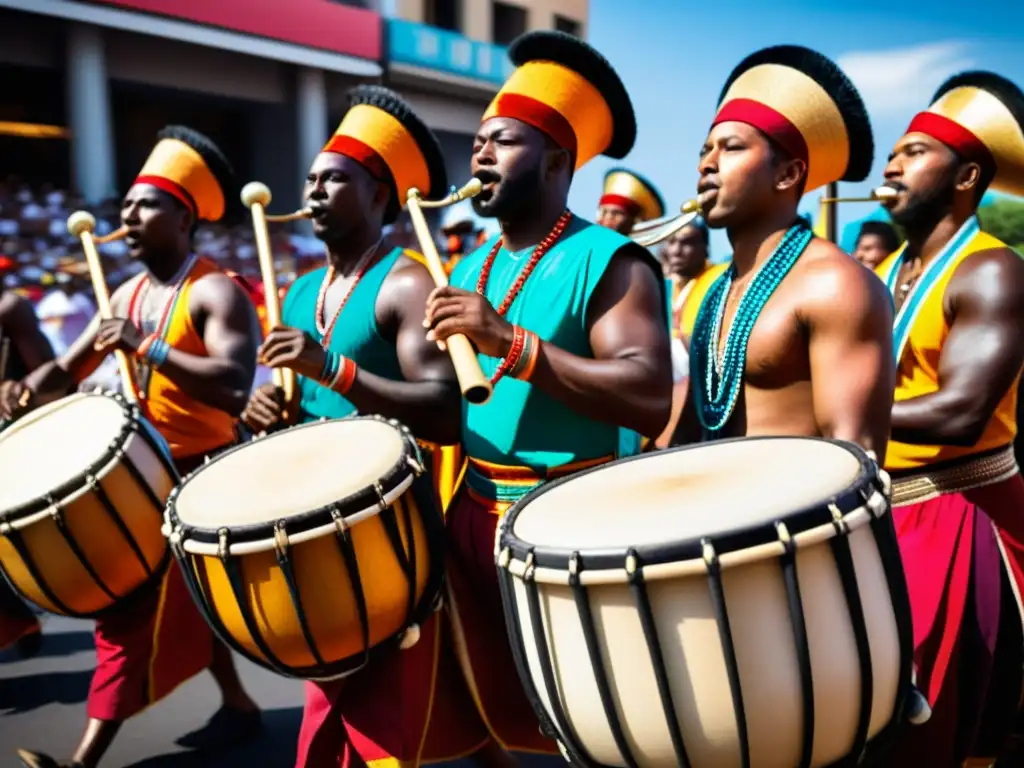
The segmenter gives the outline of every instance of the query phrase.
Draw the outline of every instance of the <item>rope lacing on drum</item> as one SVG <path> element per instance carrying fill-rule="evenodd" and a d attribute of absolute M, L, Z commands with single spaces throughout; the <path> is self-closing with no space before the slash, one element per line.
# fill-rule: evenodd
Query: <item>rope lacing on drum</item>
<path fill-rule="evenodd" d="M 377 495 L 379 511 L 382 513 L 388 509 L 389 505 L 385 498 L 383 489 L 379 481 L 373 483 L 373 489 Z"/>
<path fill-rule="evenodd" d="M 795 544 L 786 524 L 782 521 L 776 521 L 775 526 L 777 535 L 780 541 L 787 552 L 790 552 L 795 549 Z"/>
<path fill-rule="evenodd" d="M 527 553 L 524 563 L 524 569 L 522 579 L 526 582 L 532 581 L 534 577 L 535 565 L 535 556 L 532 547 Z M 570 571 L 571 569 L 571 562 L 570 564 Z"/>
<path fill-rule="evenodd" d="M 276 553 L 282 557 L 286 555 L 290 545 L 289 539 L 285 527 L 285 522 L 279 519 L 274 526 L 274 545 Z"/>
<path fill-rule="evenodd" d="M 218 556 L 222 561 L 226 561 L 230 555 L 229 538 L 229 529 L 221 527 L 218 531 Z"/>
<path fill-rule="evenodd" d="M 846 535 L 849 531 L 849 527 L 842 512 L 834 501 L 828 504 L 828 509 L 832 516 L 832 523 L 838 535 Z"/>

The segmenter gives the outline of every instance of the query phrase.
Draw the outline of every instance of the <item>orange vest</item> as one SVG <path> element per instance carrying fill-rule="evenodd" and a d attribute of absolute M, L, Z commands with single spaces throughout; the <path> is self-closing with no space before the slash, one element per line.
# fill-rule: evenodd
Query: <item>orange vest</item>
<path fill-rule="evenodd" d="M 194 399 L 185 393 L 158 369 L 151 372 L 145 404 L 147 418 L 168 442 L 172 455 L 175 459 L 200 455 L 235 441 L 234 416 Z M 194 327 L 189 310 L 190 293 L 195 282 L 206 275 L 220 271 L 212 262 L 200 257 L 183 283 L 168 322 L 165 340 L 173 349 L 192 355 L 207 356 L 205 345 Z"/>
<path fill-rule="evenodd" d="M 976 220 L 972 218 L 944 249 L 929 263 L 896 316 L 894 335 L 894 353 L 898 356 L 895 397 L 897 402 L 937 392 L 939 388 L 938 370 L 942 349 L 950 329 L 944 311 L 944 296 L 949 282 L 959 265 L 978 252 L 1006 246 L 1001 241 L 977 229 Z M 972 446 L 926 445 L 889 441 L 885 468 L 893 470 L 912 469 L 980 453 L 1013 443 L 1017 430 L 1016 418 L 1017 384 L 1016 380 L 999 402 L 979 441 Z M 879 265 L 875 271 L 892 290 L 902 261 L 903 246 Z"/>
<path fill-rule="evenodd" d="M 684 337 L 689 338 L 692 334 L 698 312 L 708 291 L 717 278 L 727 270 L 729 266 L 729 262 L 720 264 L 708 266 L 700 275 L 693 279 L 679 316 L 678 330 Z"/>

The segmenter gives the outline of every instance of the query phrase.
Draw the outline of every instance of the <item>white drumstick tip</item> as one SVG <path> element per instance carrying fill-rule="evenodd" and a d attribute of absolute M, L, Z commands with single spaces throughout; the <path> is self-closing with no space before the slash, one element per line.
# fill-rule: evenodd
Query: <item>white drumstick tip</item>
<path fill-rule="evenodd" d="M 266 185 L 260 182 L 249 182 L 242 188 L 240 197 L 243 203 L 247 208 L 251 208 L 255 204 L 259 204 L 265 207 L 269 204 L 272 198 L 270 190 Z"/>
<path fill-rule="evenodd" d="M 97 224 L 95 217 L 90 213 L 86 211 L 76 211 L 70 215 L 67 221 L 67 229 L 72 236 L 78 237 L 84 232 L 94 232 Z"/>

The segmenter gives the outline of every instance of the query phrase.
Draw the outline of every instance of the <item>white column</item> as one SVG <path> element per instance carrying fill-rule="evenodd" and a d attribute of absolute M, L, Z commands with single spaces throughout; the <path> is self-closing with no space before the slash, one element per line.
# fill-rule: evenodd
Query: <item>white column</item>
<path fill-rule="evenodd" d="M 323 70 L 301 67 L 298 71 L 296 99 L 297 103 L 298 169 L 298 179 L 304 179 L 315 156 L 322 150 L 328 139 L 328 116 L 327 93 Z M 303 220 L 299 225 L 300 232 L 311 233 L 311 223 Z"/>
<path fill-rule="evenodd" d="M 69 27 L 67 43 L 67 77 L 69 124 L 71 132 L 71 165 L 73 182 L 88 203 L 95 203 L 117 196 L 115 158 L 110 99 L 103 37 L 100 28 L 80 23 L 71 23 Z"/>

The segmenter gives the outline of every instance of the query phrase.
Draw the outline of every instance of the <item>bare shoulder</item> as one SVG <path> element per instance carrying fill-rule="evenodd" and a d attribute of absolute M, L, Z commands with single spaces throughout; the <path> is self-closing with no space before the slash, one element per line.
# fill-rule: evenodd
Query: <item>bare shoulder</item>
<path fill-rule="evenodd" d="M 614 254 L 606 270 L 603 282 L 613 281 L 631 288 L 658 288 L 663 282 L 658 266 L 650 252 L 638 244 L 630 242 L 619 248 Z"/>
<path fill-rule="evenodd" d="M 244 289 L 231 277 L 223 272 L 212 271 L 195 280 L 192 286 L 190 300 L 190 305 L 193 306 L 197 303 L 212 310 L 218 307 L 226 309 L 240 299 L 248 299 L 247 295 Z"/>
<path fill-rule="evenodd" d="M 29 302 L 23 297 L 11 291 L 5 291 L 0 296 L 0 320 L 11 317 L 23 312 L 25 308 L 30 308 Z"/>
<path fill-rule="evenodd" d="M 392 269 L 385 280 L 389 291 L 399 299 L 414 296 L 424 296 L 434 289 L 435 285 L 428 269 L 425 264 L 425 257 L 412 251 L 404 250 L 395 263 Z"/>
<path fill-rule="evenodd" d="M 869 316 L 883 318 L 891 325 L 891 301 L 884 283 L 871 271 L 829 241 L 816 238 L 810 243 L 791 274 L 794 288 L 800 293 L 800 315 L 809 322 L 829 320 L 864 318 Z"/>
<path fill-rule="evenodd" d="M 978 252 L 965 259 L 957 268 L 950 281 L 948 295 L 954 306 L 983 305 L 991 310 L 1011 310 L 1018 316 L 1024 309 L 1024 258 L 1010 247 L 999 247 Z"/>
<path fill-rule="evenodd" d="M 145 272 L 140 272 L 119 285 L 111 294 L 110 298 L 112 311 L 115 316 L 125 316 L 129 310 L 131 298 L 139 284 L 145 276 Z"/>

